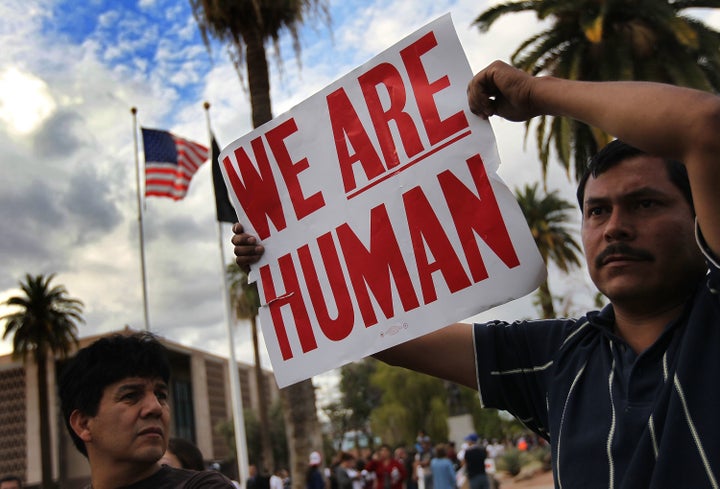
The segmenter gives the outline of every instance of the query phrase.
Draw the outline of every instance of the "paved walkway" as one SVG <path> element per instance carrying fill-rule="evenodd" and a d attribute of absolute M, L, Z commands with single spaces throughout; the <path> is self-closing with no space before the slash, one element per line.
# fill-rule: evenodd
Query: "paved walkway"
<path fill-rule="evenodd" d="M 552 471 L 540 473 L 530 479 L 516 482 L 509 477 L 505 478 L 500 477 L 498 478 L 501 482 L 500 489 L 554 489 L 554 485 Z"/>

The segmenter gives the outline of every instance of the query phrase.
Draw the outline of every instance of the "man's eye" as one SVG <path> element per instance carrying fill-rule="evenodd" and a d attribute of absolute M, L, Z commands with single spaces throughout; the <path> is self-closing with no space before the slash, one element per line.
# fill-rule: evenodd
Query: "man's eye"
<path fill-rule="evenodd" d="M 654 206 L 656 202 L 654 200 L 648 199 L 644 199 L 638 202 L 639 207 L 644 208 L 649 208 Z"/>
<path fill-rule="evenodd" d="M 166 401 L 168 398 L 168 393 L 163 391 L 159 391 L 161 392 L 157 392 L 156 395 L 157 399 L 161 401 Z"/>
<path fill-rule="evenodd" d="M 602 214 L 604 209 L 605 208 L 601 207 L 597 206 L 598 207 L 592 207 L 588 209 L 587 214 L 590 216 L 598 216 Z"/>

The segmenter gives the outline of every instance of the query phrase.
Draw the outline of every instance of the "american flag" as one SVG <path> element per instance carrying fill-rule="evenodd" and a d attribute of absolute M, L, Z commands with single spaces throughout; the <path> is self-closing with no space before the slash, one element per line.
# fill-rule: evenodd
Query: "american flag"
<path fill-rule="evenodd" d="M 142 128 L 145 162 L 145 196 L 167 197 L 177 200 L 183 199 L 187 192 L 191 179 L 201 164 L 205 162 L 209 156 L 208 148 L 192 141 L 174 135 L 167 131 L 154 129 Z"/>

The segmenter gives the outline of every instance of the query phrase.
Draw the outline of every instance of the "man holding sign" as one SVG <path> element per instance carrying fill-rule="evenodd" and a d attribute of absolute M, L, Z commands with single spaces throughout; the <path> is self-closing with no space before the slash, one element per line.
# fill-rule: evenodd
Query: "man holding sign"
<path fill-rule="evenodd" d="M 658 84 L 635 82 L 582 82 L 532 76 L 497 61 L 473 77 L 467 91 L 471 111 L 484 118 L 496 115 L 514 121 L 524 121 L 538 115 L 567 116 L 595 126 L 629 143 L 612 142 L 592 160 L 588 174 L 581 179 L 577 195 L 582 209 L 582 239 L 591 278 L 612 304 L 577 320 L 524 321 L 515 323 L 455 324 L 375 354 L 378 359 L 478 389 L 484 406 L 508 410 L 552 444 L 556 488 L 720 487 L 720 389 L 716 389 L 720 371 L 720 201 L 720 98 L 704 92 Z M 237 263 L 244 268 L 258 261 L 265 248 L 238 223 L 233 238 Z"/>

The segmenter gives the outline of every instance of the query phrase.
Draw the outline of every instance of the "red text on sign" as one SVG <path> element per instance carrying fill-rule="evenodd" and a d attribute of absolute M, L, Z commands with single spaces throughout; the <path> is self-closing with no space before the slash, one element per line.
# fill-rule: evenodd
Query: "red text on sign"
<path fill-rule="evenodd" d="M 280 198 L 280 194 L 271 169 L 271 165 L 262 135 L 251 140 L 251 155 L 241 146 L 235 149 L 234 153 L 238 166 L 238 173 L 233 167 L 229 158 L 224 158 L 223 162 L 233 190 L 260 239 L 267 239 L 270 235 L 270 220 L 278 231 L 285 229 L 286 221 Z M 320 190 L 306 198 L 299 182 L 299 174 L 310 167 L 307 158 L 303 158 L 298 161 L 293 161 L 285 143 L 286 138 L 297 132 L 298 128 L 294 119 L 290 118 L 263 134 L 284 181 L 298 221 L 326 205 Z"/>
<path fill-rule="evenodd" d="M 433 95 L 450 86 L 449 78 L 445 76 L 430 82 L 420 58 L 438 45 L 434 32 L 430 32 L 400 51 L 403 67 L 410 81 L 410 88 L 406 87 L 400 70 L 391 63 L 381 63 L 359 76 L 358 80 L 379 146 L 379 151 L 373 146 L 371 138 L 358 115 L 344 88 L 340 88 L 328 95 L 326 99 L 342 178 L 346 194 L 352 191 L 357 187 L 353 165 L 359 164 L 368 181 L 377 177 L 399 165 L 401 161 L 398 151 L 398 145 L 391 130 L 391 123 L 395 124 L 398 131 L 401 147 L 408 159 L 425 150 L 420 131 L 426 136 L 431 146 L 467 128 L 469 124 L 463 111 L 459 111 L 444 119 L 440 116 Z M 405 107 L 408 99 L 415 100 L 422 124 L 418 125 Z M 389 98 L 389 106 L 384 109 L 380 96 L 380 86 Z"/>
<path fill-rule="evenodd" d="M 323 234 L 313 244 L 321 257 L 322 263 L 316 263 L 308 244 L 279 258 L 277 266 L 280 276 L 274 276 L 270 265 L 260 267 L 260 277 L 282 358 L 287 361 L 299 353 L 293 349 L 288 330 L 293 327 L 303 354 L 317 348 L 316 332 L 312 326 L 308 309 L 315 311 L 320 331 L 328 340 L 339 341 L 349 336 L 356 322 L 356 310 L 360 313 L 363 327 L 369 328 L 378 323 L 377 312 L 381 312 L 386 319 L 394 318 L 393 285 L 397 292 L 402 309 L 406 312 L 438 300 L 437 285 L 440 280 L 451 293 L 458 292 L 489 277 L 478 241 L 484 242 L 508 269 L 520 264 L 480 157 L 476 155 L 466 161 L 475 188 L 469 188 L 448 169 L 436 177 L 453 223 L 442 223 L 421 187 L 415 187 L 403 193 L 402 197 L 406 220 L 392 223 L 384 203 L 371 209 L 369 241 L 361 239 L 347 223 L 336 227 L 334 231 Z M 412 241 L 414 262 L 403 256 L 394 228 L 405 225 Z M 323 291 L 319 278 L 319 269 L 327 275 L 330 291 Z M 419 279 L 419 291 L 411 279 L 410 269 L 414 265 Z M 452 233 L 461 238 L 461 249 L 455 249 L 450 238 Z M 312 304 L 306 304 L 302 294 L 305 289 Z M 372 299 L 376 302 L 381 311 L 376 311 Z M 347 279 L 342 267 L 343 261 L 347 270 Z M 276 287 L 280 278 L 283 290 Z"/>

